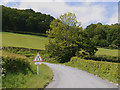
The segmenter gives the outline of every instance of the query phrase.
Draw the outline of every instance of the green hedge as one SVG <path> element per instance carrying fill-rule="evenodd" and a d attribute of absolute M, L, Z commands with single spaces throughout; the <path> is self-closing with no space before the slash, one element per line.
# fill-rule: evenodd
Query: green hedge
<path fill-rule="evenodd" d="M 120 75 L 119 67 L 120 63 L 115 63 L 109 62 L 99 61 L 87 60 L 81 59 L 77 57 L 72 57 L 70 62 L 66 63 L 65 65 L 66 65 L 79 68 L 80 69 L 84 70 L 88 72 L 98 76 L 99 77 L 103 78 L 104 79 L 108 79 L 110 81 L 120 84 L 119 79 L 120 81 L 120 77 L 119 73 Z"/>
<path fill-rule="evenodd" d="M 39 53 L 44 53 L 44 51 L 43 50 L 33 49 L 20 47 L 2 47 L 2 50 L 12 53 L 21 54 L 22 55 L 26 55 L 24 56 L 29 55 L 34 56 L 35 53 L 36 55 L 39 51 Z"/>
<path fill-rule="evenodd" d="M 120 63 L 120 59 L 119 61 L 120 57 L 111 56 L 101 55 L 95 55 L 93 56 L 85 56 L 81 58 L 89 60 L 101 61 L 105 61 L 110 62 Z"/>
<path fill-rule="evenodd" d="M 22 72 L 25 74 L 26 74 L 28 70 L 32 71 L 30 64 L 31 63 L 27 61 L 29 60 L 25 60 L 28 58 L 20 58 L 14 57 L 2 56 L 2 63 L 3 61 L 2 66 L 7 72 L 15 73 Z"/>

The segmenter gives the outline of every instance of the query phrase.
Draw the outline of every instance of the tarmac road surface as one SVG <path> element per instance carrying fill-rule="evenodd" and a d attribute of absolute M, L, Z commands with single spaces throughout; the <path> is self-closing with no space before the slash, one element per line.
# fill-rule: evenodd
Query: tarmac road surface
<path fill-rule="evenodd" d="M 45 88 L 117 88 L 116 84 L 113 83 L 106 80 L 104 80 L 96 76 L 85 71 L 79 70 L 81 69 L 73 68 L 68 66 L 57 64 L 45 63 L 44 61 L 44 64 L 48 65 L 53 71 L 54 74 L 53 81 L 49 83 L 49 85 Z"/>

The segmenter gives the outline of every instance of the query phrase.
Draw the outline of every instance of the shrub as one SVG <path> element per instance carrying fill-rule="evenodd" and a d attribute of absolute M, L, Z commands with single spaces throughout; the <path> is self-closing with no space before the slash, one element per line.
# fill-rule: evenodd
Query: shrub
<path fill-rule="evenodd" d="M 2 59 L 2 69 L 3 67 L 6 71 L 7 72 L 13 73 L 17 73 L 21 72 L 25 74 L 26 74 L 28 70 L 32 71 L 30 64 L 30 63 L 26 57 L 24 56 L 14 54 L 10 53 L 3 52 Z"/>

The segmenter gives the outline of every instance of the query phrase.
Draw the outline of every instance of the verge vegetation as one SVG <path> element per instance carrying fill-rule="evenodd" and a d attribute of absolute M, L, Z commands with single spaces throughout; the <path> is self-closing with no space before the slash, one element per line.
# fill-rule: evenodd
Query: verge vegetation
<path fill-rule="evenodd" d="M 13 53 L 7 52 L 3 50 L 2 53 L 3 51 L 2 57 L 3 61 L 2 66 L 2 87 L 5 88 L 45 88 L 43 87 L 52 80 L 53 74 L 52 70 L 47 66 L 43 64 L 41 64 L 39 68 L 40 68 L 39 70 L 40 74 L 39 75 L 35 74 L 37 73 L 36 70 L 36 65 L 34 65 L 33 59 L 26 57 L 26 56 Z"/>

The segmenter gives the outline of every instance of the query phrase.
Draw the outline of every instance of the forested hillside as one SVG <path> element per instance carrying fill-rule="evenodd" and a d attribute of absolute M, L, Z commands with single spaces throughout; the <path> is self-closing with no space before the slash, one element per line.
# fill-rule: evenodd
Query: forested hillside
<path fill-rule="evenodd" d="M 55 18 L 49 15 L 43 14 L 39 12 L 36 12 L 31 9 L 21 10 L 7 7 L 3 6 L 2 7 L 2 19 L 3 27 L 2 27 L 3 29 L 1 30 L 5 31 L 20 32 L 29 32 L 42 33 L 46 33 L 46 30 L 50 28 L 49 25 L 50 27 L 50 22 Z"/>

